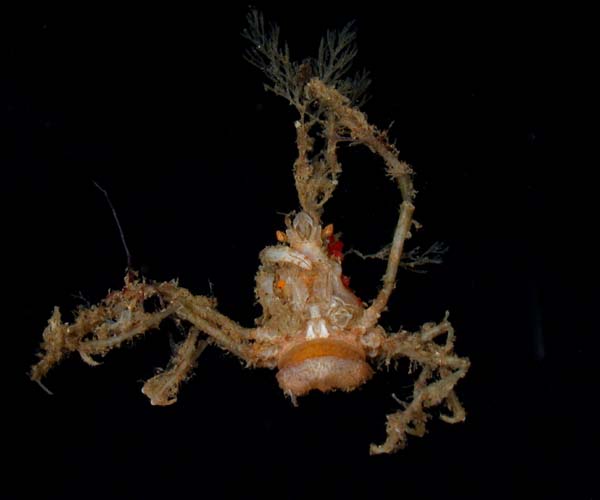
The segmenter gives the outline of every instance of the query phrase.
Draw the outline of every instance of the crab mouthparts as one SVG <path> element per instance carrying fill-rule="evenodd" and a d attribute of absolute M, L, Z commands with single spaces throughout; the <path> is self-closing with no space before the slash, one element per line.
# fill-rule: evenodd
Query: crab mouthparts
<path fill-rule="evenodd" d="M 357 346 L 344 340 L 328 338 L 309 340 L 296 345 L 283 354 L 278 364 L 279 370 L 277 374 L 277 379 L 281 388 L 292 397 L 301 396 L 314 389 L 324 392 L 337 389 L 346 391 L 350 391 L 366 382 L 373 374 L 371 367 L 366 363 L 364 352 Z"/>

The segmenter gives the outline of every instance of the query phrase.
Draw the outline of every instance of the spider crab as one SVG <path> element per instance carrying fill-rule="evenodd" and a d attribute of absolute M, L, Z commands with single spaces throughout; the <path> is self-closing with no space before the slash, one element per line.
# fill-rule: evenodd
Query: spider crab
<path fill-rule="evenodd" d="M 371 445 L 371 453 L 390 453 L 405 446 L 407 434 L 422 436 L 429 416 L 426 409 L 443 404 L 449 412 L 439 417 L 448 423 L 462 422 L 466 416 L 453 387 L 467 373 L 469 361 L 454 354 L 454 331 L 447 316 L 439 323 L 427 323 L 418 332 L 387 333 L 378 323 L 396 283 L 396 277 L 413 221 L 414 197 L 410 166 L 398 158 L 398 152 L 384 133 L 369 123 L 357 104 L 365 76 L 353 80 L 343 79 L 354 56 L 354 34 L 348 26 L 339 33 L 329 33 L 321 43 L 318 58 L 300 63 L 291 62 L 286 48 L 279 48 L 277 27 L 266 30 L 261 15 L 251 11 L 244 35 L 252 44 L 245 57 L 267 75 L 267 89 L 289 100 L 301 114 L 295 123 L 298 151 L 294 172 L 301 210 L 287 217 L 285 231 L 276 231 L 277 243 L 261 251 L 255 292 L 263 311 L 254 328 L 245 328 L 217 311 L 215 298 L 194 295 L 176 282 L 155 282 L 139 279 L 136 273 L 128 271 L 123 289 L 111 292 L 100 304 L 77 310 L 72 323 L 63 322 L 57 307 L 44 331 L 41 358 L 31 371 L 31 378 L 39 383 L 51 367 L 71 352 L 78 352 L 84 361 L 95 366 L 97 357 L 153 329 L 170 316 L 188 331 L 185 340 L 177 346 L 168 367 L 147 381 L 141 390 L 156 406 L 175 403 L 179 386 L 189 375 L 203 349 L 210 342 L 239 357 L 248 367 L 275 369 L 281 389 L 294 401 L 312 390 L 327 391 L 338 390 L 351 391 L 364 384 L 373 374 L 375 368 L 404 357 L 422 369 L 414 384 L 413 397 L 403 408 L 387 416 L 387 438 L 382 445 Z M 398 185 L 402 198 L 397 225 L 390 245 L 381 289 L 369 304 L 360 299 L 349 289 L 341 264 L 343 255 L 332 226 L 321 223 L 323 205 L 333 194 L 341 168 L 337 155 L 339 145 L 347 142 L 365 146 L 384 161 L 388 176 Z M 149 310 L 146 299 L 157 296 L 160 307 Z M 315 148 L 318 133 L 323 138 L 322 147 Z"/>

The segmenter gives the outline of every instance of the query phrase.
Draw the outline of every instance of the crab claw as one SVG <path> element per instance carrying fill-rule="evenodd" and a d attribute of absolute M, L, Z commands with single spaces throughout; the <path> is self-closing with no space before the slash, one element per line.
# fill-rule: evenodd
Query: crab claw
<path fill-rule="evenodd" d="M 312 265 L 309 259 L 305 255 L 286 246 L 273 246 L 265 248 L 261 253 L 261 260 L 266 263 L 287 263 L 292 264 L 306 270 L 311 269 Z"/>

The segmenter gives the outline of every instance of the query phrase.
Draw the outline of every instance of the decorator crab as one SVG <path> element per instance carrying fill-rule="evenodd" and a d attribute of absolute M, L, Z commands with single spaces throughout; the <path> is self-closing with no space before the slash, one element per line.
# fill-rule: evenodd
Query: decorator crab
<path fill-rule="evenodd" d="M 74 351 L 89 365 L 97 364 L 96 358 L 156 327 L 169 316 L 188 331 L 185 340 L 177 346 L 168 367 L 146 382 L 141 390 L 155 406 L 175 403 L 179 386 L 189 375 L 206 344 L 214 344 L 242 359 L 248 367 L 275 369 L 280 387 L 294 401 L 312 390 L 329 391 L 336 390 L 351 391 L 365 383 L 374 374 L 374 368 L 404 357 L 420 368 L 411 401 L 387 417 L 387 438 L 382 445 L 371 445 L 371 453 L 389 453 L 405 446 L 407 434 L 423 436 L 429 408 L 443 404 L 448 411 L 439 418 L 449 423 L 462 422 L 466 416 L 453 387 L 468 372 L 469 360 L 453 354 L 454 331 L 446 316 L 439 324 L 427 323 L 418 331 L 388 333 L 377 323 L 394 289 L 398 268 L 406 262 L 403 250 L 411 230 L 415 196 L 409 165 L 398 159 L 398 151 L 389 141 L 386 133 L 369 124 L 359 105 L 368 81 L 366 73 L 350 79 L 346 77 L 356 52 L 351 25 L 338 32 L 329 32 L 321 42 L 317 57 L 298 63 L 290 60 L 288 48 L 280 45 L 277 26 L 266 27 L 261 14 L 251 11 L 243 35 L 251 43 L 245 58 L 267 75 L 266 88 L 289 101 L 300 113 L 296 125 L 298 156 L 293 168 L 301 210 L 285 218 L 286 230 L 276 232 L 277 243 L 262 250 L 256 280 L 256 296 L 263 310 L 254 328 L 245 328 L 217 311 L 214 298 L 195 295 L 175 282 L 155 282 L 141 279 L 129 269 L 122 290 L 112 292 L 99 304 L 77 310 L 72 323 L 63 322 L 56 307 L 43 334 L 41 360 L 31 368 L 31 378 L 40 383 L 50 368 Z M 398 185 L 402 198 L 397 225 L 390 245 L 382 254 L 388 261 L 380 291 L 370 303 L 358 298 L 349 288 L 342 270 L 342 249 L 331 224 L 324 225 L 321 218 L 324 205 L 333 194 L 342 168 L 336 151 L 344 143 L 365 146 L 384 161 L 388 176 Z M 154 297 L 158 307 L 148 308 L 148 299 Z"/>

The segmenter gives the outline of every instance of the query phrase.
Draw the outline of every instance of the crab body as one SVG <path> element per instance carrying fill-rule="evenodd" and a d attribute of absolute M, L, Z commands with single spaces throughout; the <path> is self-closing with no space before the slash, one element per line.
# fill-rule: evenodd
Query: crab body
<path fill-rule="evenodd" d="M 352 390 L 367 380 L 372 374 L 361 340 L 364 332 L 358 321 L 364 310 L 363 302 L 346 286 L 339 254 L 331 252 L 331 225 L 323 229 L 307 212 L 299 212 L 288 226 L 284 241 L 274 247 L 267 247 L 261 254 L 261 265 L 257 277 L 256 293 L 264 312 L 257 325 L 255 347 L 260 366 L 278 368 L 277 378 L 282 389 L 293 398 L 303 395 L 313 389 L 324 391 L 335 389 Z"/>
<path fill-rule="evenodd" d="M 405 446 L 407 435 L 423 436 L 431 407 L 444 405 L 449 412 L 439 417 L 449 423 L 461 422 L 466 415 L 453 388 L 468 371 L 469 361 L 454 354 L 454 331 L 446 316 L 438 323 L 426 323 L 418 332 L 399 331 L 389 334 L 378 324 L 394 289 L 406 242 L 411 236 L 414 195 L 411 166 L 399 159 L 399 153 L 385 133 L 369 123 L 357 104 L 366 85 L 365 76 L 353 80 L 344 77 L 356 52 L 353 46 L 354 34 L 348 26 L 339 33 L 328 33 L 321 43 L 318 57 L 301 64 L 292 62 L 286 49 L 279 48 L 278 29 L 266 30 L 262 15 L 252 10 L 248 17 L 249 27 L 242 33 L 252 44 L 245 58 L 268 76 L 267 88 L 294 105 L 300 115 L 295 124 L 298 153 L 293 169 L 301 209 L 293 218 L 286 217 L 286 231 L 276 231 L 278 243 L 261 251 L 255 293 L 263 311 L 254 328 L 247 328 L 218 312 L 215 298 L 195 295 L 175 282 L 157 282 L 138 279 L 138 275 L 128 268 L 123 289 L 112 292 L 98 305 L 77 309 L 73 322 L 63 322 L 56 307 L 43 334 L 41 358 L 31 369 L 31 378 L 40 384 L 50 369 L 74 351 L 88 364 L 97 365 L 95 358 L 160 326 L 162 321 L 171 317 L 186 337 L 174 350 L 169 366 L 145 382 L 142 391 L 155 406 L 175 404 L 179 387 L 189 376 L 204 348 L 211 343 L 238 357 L 247 367 L 276 369 L 279 385 L 293 401 L 311 391 L 353 390 L 369 379 L 376 368 L 404 357 L 410 361 L 411 369 L 421 367 L 409 403 L 387 416 L 387 437 L 383 445 L 371 445 L 371 453 L 389 453 Z M 388 176 L 398 185 L 402 198 L 397 224 L 390 245 L 375 255 L 388 260 L 381 287 L 372 300 L 361 300 L 350 290 L 348 278 L 342 274 L 342 244 L 333 234 L 333 227 L 320 224 L 324 205 L 332 196 L 342 169 L 336 150 L 342 144 L 363 145 L 383 161 Z M 146 305 L 150 297 L 157 297 L 160 308 L 149 310 Z"/>

